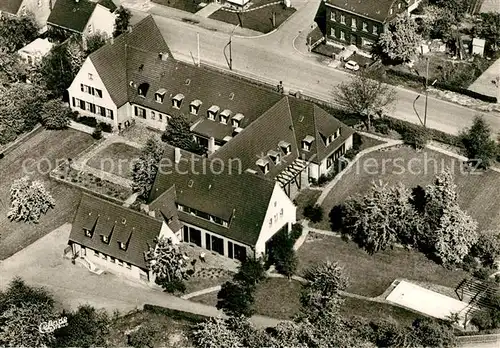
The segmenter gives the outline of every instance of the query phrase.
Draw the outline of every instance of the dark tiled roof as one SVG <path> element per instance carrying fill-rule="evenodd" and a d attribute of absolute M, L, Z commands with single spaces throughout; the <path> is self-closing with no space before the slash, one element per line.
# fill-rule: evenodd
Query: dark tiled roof
<path fill-rule="evenodd" d="M 227 144 L 211 155 L 210 159 L 218 158 L 225 163 L 231 158 L 237 158 L 241 161 L 243 170 L 249 168 L 256 171 L 257 175 L 274 178 L 297 158 L 308 160 L 315 163 L 319 163 L 344 143 L 347 138 L 355 132 L 322 109 L 311 103 L 291 97 L 283 97 L 281 101 L 276 104 L 234 138 Z M 269 164 L 269 172 L 265 175 L 256 162 L 259 159 L 265 159 Z M 307 137 L 313 138 L 311 151 L 302 150 L 302 140 Z M 291 144 L 291 153 L 285 156 L 278 144 L 282 141 Z M 277 151 L 281 156 L 282 161 L 276 165 L 268 154 L 269 151 Z M 334 134 L 340 128 L 340 135 L 327 146 L 323 138 Z"/>
<path fill-rule="evenodd" d="M 229 222 L 228 229 L 216 224 L 195 216 L 179 213 L 180 221 L 190 222 L 201 227 L 208 225 L 210 230 L 216 231 L 222 235 L 248 245 L 255 245 L 258 238 L 276 182 L 246 173 L 238 174 L 238 168 L 234 168 L 230 175 L 227 166 L 221 174 L 217 174 L 210 172 L 210 164 L 206 158 L 195 157 L 198 158 L 192 171 L 192 160 L 184 160 L 179 163 L 178 169 L 171 172 L 164 171 L 157 175 L 149 200 L 152 207 L 162 206 L 162 193 L 174 186 L 178 204 L 218 217 Z M 167 151 L 170 161 L 173 151 Z M 203 170 L 205 165 L 205 175 Z"/>
<path fill-rule="evenodd" d="M 24 0 L 0 0 L 0 11 L 1 11 L 7 12 L 13 14 L 17 14 L 18 11 L 23 1 Z"/>
<path fill-rule="evenodd" d="M 107 8 L 112 12 L 117 8 L 111 0 L 103 0 L 96 2 L 88 0 L 82 0 L 78 1 L 72 0 L 57 0 L 53 8 L 47 21 L 50 24 L 82 33 L 92 14 L 97 4 L 99 4 Z"/>
<path fill-rule="evenodd" d="M 398 0 L 327 0 L 327 4 L 328 3 L 338 8 L 343 9 L 375 20 L 381 22 L 383 22 L 389 17 L 391 5 Z"/>
<path fill-rule="evenodd" d="M 143 269 L 147 269 L 147 264 L 144 257 L 144 253 L 148 248 L 154 244 L 154 238 L 159 235 L 162 225 L 162 221 L 156 219 L 104 200 L 87 194 L 83 194 L 74 219 L 70 235 L 69 240 L 132 264 Z M 92 238 L 85 236 L 84 229 L 94 230 Z M 119 244 L 120 242 L 127 243 L 127 250 L 121 250 Z M 101 238 L 101 234 L 109 237 L 109 243 L 104 243 Z"/>
<path fill-rule="evenodd" d="M 148 55 L 157 60 L 158 53 L 163 52 L 167 53 L 171 56 L 170 50 L 159 30 L 152 16 L 148 16 L 134 26 L 132 31 L 125 33 L 114 39 L 114 43 L 105 45 L 95 52 L 90 55 L 91 60 L 112 98 L 115 104 L 119 107 L 128 102 L 128 95 L 129 81 L 127 78 L 127 63 L 130 53 L 132 47 L 136 48 L 132 51 L 146 51 L 151 53 Z"/>
<path fill-rule="evenodd" d="M 160 218 L 167 222 L 169 227 L 174 233 L 180 230 L 182 224 L 179 220 L 177 208 L 175 203 L 177 199 L 175 190 L 175 186 L 173 186 L 167 190 L 156 200 L 154 205 L 150 205 L 150 210 L 155 211 L 155 215 Z"/>
<path fill-rule="evenodd" d="M 219 140 L 232 133 L 232 126 L 221 124 L 218 120 L 212 121 L 207 119 L 207 110 L 213 105 L 219 106 L 221 112 L 226 109 L 231 110 L 231 116 L 240 113 L 244 115 L 240 126 L 244 128 L 260 116 L 273 105 L 280 100 L 282 96 L 267 89 L 226 74 L 219 73 L 205 68 L 201 68 L 171 59 L 163 61 L 145 50 L 139 50 L 131 47 L 127 52 L 127 59 L 128 97 L 131 103 L 141 105 L 173 116 L 180 114 L 187 115 L 192 123 L 200 121 L 193 131 L 206 137 L 213 136 Z M 197 99 L 202 102 L 197 115 L 190 115 L 190 103 Z M 179 110 L 172 106 L 172 98 L 178 94 L 184 95 L 184 99 Z M 145 98 L 138 95 L 138 86 L 144 83 L 149 83 L 149 88 Z M 161 104 L 155 101 L 155 92 L 161 89 L 165 90 L 164 100 Z M 130 82 L 134 83 L 134 87 L 130 87 Z"/>

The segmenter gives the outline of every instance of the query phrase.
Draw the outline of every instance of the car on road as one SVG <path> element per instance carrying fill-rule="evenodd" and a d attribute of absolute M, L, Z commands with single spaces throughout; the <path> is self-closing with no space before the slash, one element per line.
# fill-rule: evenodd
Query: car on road
<path fill-rule="evenodd" d="M 345 68 L 349 70 L 356 71 L 358 71 L 360 68 L 358 64 L 354 61 L 351 60 L 345 63 Z"/>

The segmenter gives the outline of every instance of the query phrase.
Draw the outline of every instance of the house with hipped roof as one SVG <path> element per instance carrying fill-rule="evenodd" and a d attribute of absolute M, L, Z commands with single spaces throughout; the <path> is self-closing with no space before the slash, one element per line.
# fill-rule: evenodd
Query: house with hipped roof
<path fill-rule="evenodd" d="M 194 140 L 208 149 L 208 155 L 201 156 L 167 145 L 144 212 L 150 217 L 165 223 L 176 216 L 181 225 L 178 229 L 171 232 L 179 239 L 233 259 L 242 260 L 246 257 L 265 255 L 274 236 L 281 231 L 288 232 L 296 221 L 296 209 L 292 199 L 313 180 L 331 171 L 342 156 L 351 148 L 354 131 L 321 108 L 302 99 L 281 94 L 223 73 L 183 63 L 174 59 L 153 18 L 149 16 L 128 31 L 90 55 L 86 60 L 68 90 L 71 108 L 86 116 L 91 116 L 120 130 L 135 122 L 163 131 L 171 118 L 181 114 L 189 119 Z"/>
<path fill-rule="evenodd" d="M 409 13 L 417 8 L 422 0 L 323 0 L 320 4 L 318 14 L 316 19 L 319 27 L 323 32 L 328 42 L 337 42 L 344 45 L 352 45 L 369 50 L 377 41 L 380 35 L 384 32 L 391 21 L 398 15 L 402 13 Z"/>
<path fill-rule="evenodd" d="M 47 20 L 50 14 L 54 4 L 56 0 L 2 0 L 0 3 L 0 15 L 15 16 L 32 15 L 39 26 L 41 32 L 45 32 L 47 28 Z"/>
<path fill-rule="evenodd" d="M 112 0 L 56 0 L 47 22 L 48 26 L 54 28 L 66 31 L 69 34 L 76 34 L 81 35 L 84 39 L 90 35 L 97 33 L 103 34 L 109 38 L 113 36 L 115 21 L 115 12 L 117 8 Z"/>

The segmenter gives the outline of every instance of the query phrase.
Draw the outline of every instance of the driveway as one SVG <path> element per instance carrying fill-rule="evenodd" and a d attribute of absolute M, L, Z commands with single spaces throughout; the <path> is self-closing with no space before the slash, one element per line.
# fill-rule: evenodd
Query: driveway
<path fill-rule="evenodd" d="M 23 278 L 28 284 L 36 286 L 43 286 L 53 294 L 56 300 L 64 308 L 76 309 L 79 305 L 87 303 L 97 308 L 104 308 L 110 311 L 119 310 L 122 314 L 137 308 L 141 308 L 145 304 L 151 304 L 207 316 L 219 316 L 223 314 L 214 307 L 185 300 L 179 298 L 111 274 L 94 275 L 78 264 L 73 265 L 70 260 L 63 258 L 63 251 L 66 246 L 71 228 L 71 224 L 65 224 L 9 258 L 0 263 L 0 287 L 2 291 L 15 276 Z M 280 320 L 255 315 L 251 320 L 259 327 L 275 326 Z"/>

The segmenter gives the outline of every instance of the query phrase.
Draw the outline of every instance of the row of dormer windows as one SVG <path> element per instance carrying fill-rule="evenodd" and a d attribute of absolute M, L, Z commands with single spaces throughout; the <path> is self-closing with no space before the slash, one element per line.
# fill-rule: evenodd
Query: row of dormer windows
<path fill-rule="evenodd" d="M 177 205 L 178 210 L 198 217 L 203 219 L 214 223 L 220 225 L 224 227 L 228 227 L 228 222 L 220 218 L 198 210 L 185 206 L 178 204 Z"/>
<path fill-rule="evenodd" d="M 278 148 L 281 150 L 281 154 L 279 151 L 273 150 L 268 151 L 267 155 L 275 165 L 281 164 L 282 152 L 284 156 L 286 156 L 291 153 L 291 144 L 281 140 L 278 144 Z M 265 158 L 260 158 L 256 163 L 258 167 L 262 170 L 263 174 L 268 174 L 270 167 L 270 162 Z"/>
<path fill-rule="evenodd" d="M 84 233 L 86 237 L 91 238 L 92 238 L 94 233 L 93 231 L 88 229 L 84 229 Z M 118 242 L 119 248 L 122 250 L 127 250 L 127 243 L 123 242 Z M 101 235 L 101 241 L 104 243 L 109 244 L 109 237 L 105 235 Z"/>

